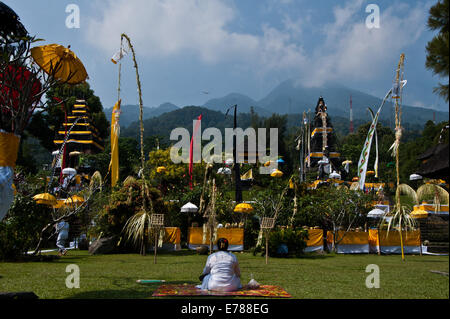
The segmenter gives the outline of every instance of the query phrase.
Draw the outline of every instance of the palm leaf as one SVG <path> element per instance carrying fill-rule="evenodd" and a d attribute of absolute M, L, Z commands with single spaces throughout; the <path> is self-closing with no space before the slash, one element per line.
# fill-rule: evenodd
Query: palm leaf
<path fill-rule="evenodd" d="M 398 227 L 399 229 L 400 230 L 404 228 L 409 229 L 415 229 L 416 225 L 416 220 L 412 217 L 410 216 L 411 210 L 409 207 L 405 206 L 399 206 L 395 205 L 394 207 L 394 211 L 392 217 L 389 222 L 387 230 L 389 235 L 389 233 L 391 226 Z"/>
<path fill-rule="evenodd" d="M 417 193 L 418 201 L 420 202 L 428 200 L 433 200 L 433 202 L 436 206 L 436 207 L 442 204 L 449 204 L 449 194 L 445 189 L 440 186 L 433 184 L 424 184 L 418 188 Z"/>
<path fill-rule="evenodd" d="M 396 195 L 397 203 L 400 196 L 406 196 L 407 199 L 415 205 L 419 203 L 418 201 L 418 197 L 416 192 L 413 188 L 406 184 L 399 184 L 396 190 Z"/>
<path fill-rule="evenodd" d="M 124 180 L 123 185 L 125 186 L 129 186 L 129 185 L 134 183 L 136 182 L 136 178 L 133 177 L 133 176 L 129 176 Z"/>
<path fill-rule="evenodd" d="M 350 190 L 358 190 L 359 188 L 359 183 L 357 182 L 353 182 L 350 187 Z"/>
<path fill-rule="evenodd" d="M 95 171 L 91 178 L 90 185 L 89 185 L 91 192 L 92 190 L 96 184 L 100 186 L 100 191 L 102 190 L 102 186 L 101 188 L 102 182 L 102 177 L 100 172 L 99 171 Z"/>
<path fill-rule="evenodd" d="M 129 218 L 125 225 L 123 229 L 127 240 L 131 240 L 135 245 L 139 244 L 144 236 L 146 229 L 150 232 L 150 219 L 151 214 L 145 210 L 141 210 Z"/>

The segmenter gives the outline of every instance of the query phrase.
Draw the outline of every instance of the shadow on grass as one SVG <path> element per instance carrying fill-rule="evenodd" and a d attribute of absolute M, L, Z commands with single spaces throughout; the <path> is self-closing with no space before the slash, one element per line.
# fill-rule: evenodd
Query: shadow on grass
<path fill-rule="evenodd" d="M 418 262 L 423 263 L 421 262 L 432 263 L 447 263 L 449 262 L 448 258 L 447 260 L 435 260 L 419 259 L 411 259 L 410 257 L 409 261 L 407 257 L 405 257 L 405 261 L 408 262 Z"/>
<path fill-rule="evenodd" d="M 151 297 L 153 293 L 160 285 L 169 284 L 198 284 L 198 282 L 188 281 L 168 281 L 161 283 L 156 283 L 142 284 L 136 283 L 136 279 L 124 278 L 113 282 L 112 284 L 116 289 L 97 290 L 82 292 L 71 296 L 65 299 L 147 299 Z M 130 287 L 130 281 L 135 283 L 135 287 Z M 124 287 L 125 283 L 128 287 Z M 123 290 L 119 288 L 123 287 Z"/>
<path fill-rule="evenodd" d="M 327 253 L 323 254 L 315 253 L 307 253 L 298 258 L 301 259 L 324 259 L 334 257 L 336 257 L 336 254 L 334 253 Z"/>
<path fill-rule="evenodd" d="M 277 260 L 293 260 L 312 259 L 324 259 L 332 257 L 336 257 L 336 254 L 330 253 L 332 254 L 323 254 L 311 253 L 307 253 L 297 257 L 292 256 L 288 257 L 269 256 L 269 261 L 270 259 Z M 265 255 L 262 255 L 256 254 L 255 257 L 260 257 L 265 259 Z"/>
<path fill-rule="evenodd" d="M 187 256 L 191 256 L 198 255 L 197 252 L 191 250 L 187 250 L 183 249 L 184 250 L 176 251 L 168 251 L 160 250 L 162 251 L 157 251 L 157 255 L 159 256 L 172 257 Z M 147 254 L 148 255 L 152 255 L 155 253 L 152 251 Z"/>

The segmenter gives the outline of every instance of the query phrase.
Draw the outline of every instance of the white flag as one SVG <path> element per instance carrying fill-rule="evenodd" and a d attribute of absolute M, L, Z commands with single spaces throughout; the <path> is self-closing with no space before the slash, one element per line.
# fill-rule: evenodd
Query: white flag
<path fill-rule="evenodd" d="M 385 102 L 392 92 L 392 88 L 386 95 L 381 105 L 373 119 L 371 126 L 370 126 L 368 134 L 363 146 L 363 147 L 358 164 L 358 169 L 359 189 L 362 190 L 364 189 L 367 167 L 369 159 L 370 151 L 372 140 L 376 127 L 378 120 L 379 115 L 383 106 Z"/>
<path fill-rule="evenodd" d="M 123 48 L 122 48 L 116 52 L 111 59 L 111 61 L 115 64 L 123 58 L 128 52 L 128 51 Z"/>

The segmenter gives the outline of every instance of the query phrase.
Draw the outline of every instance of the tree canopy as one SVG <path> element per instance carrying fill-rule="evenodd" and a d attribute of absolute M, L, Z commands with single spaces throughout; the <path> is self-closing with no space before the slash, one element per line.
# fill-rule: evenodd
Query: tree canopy
<path fill-rule="evenodd" d="M 432 40 L 428 42 L 426 48 L 427 52 L 426 63 L 426 67 L 431 70 L 433 74 L 438 75 L 441 77 L 447 78 L 447 84 L 440 83 L 433 91 L 438 94 L 448 102 L 449 100 L 449 86 L 448 82 L 449 70 L 449 0 L 442 0 L 429 9 L 430 16 L 427 24 L 430 29 L 434 31 L 438 31 L 438 34 L 434 36 Z"/>

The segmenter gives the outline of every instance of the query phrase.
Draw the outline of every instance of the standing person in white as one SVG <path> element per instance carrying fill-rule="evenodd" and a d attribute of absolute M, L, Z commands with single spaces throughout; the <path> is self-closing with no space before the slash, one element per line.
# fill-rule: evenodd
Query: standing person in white
<path fill-rule="evenodd" d="M 228 240 L 224 238 L 219 238 L 217 244 L 219 251 L 209 256 L 200 279 L 202 280 L 202 284 L 196 287 L 205 290 L 225 291 L 226 292 L 235 291 L 242 288 L 240 277 L 241 276 L 238 261 L 236 257 L 233 253 L 227 251 L 228 247 Z"/>
<path fill-rule="evenodd" d="M 69 227 L 69 223 L 68 223 L 64 220 L 63 220 L 56 225 L 56 230 L 58 233 L 57 242 L 56 244 L 58 248 L 58 254 L 59 256 L 64 255 L 66 255 L 67 251 L 65 248 L 65 243 L 68 238 Z"/>

